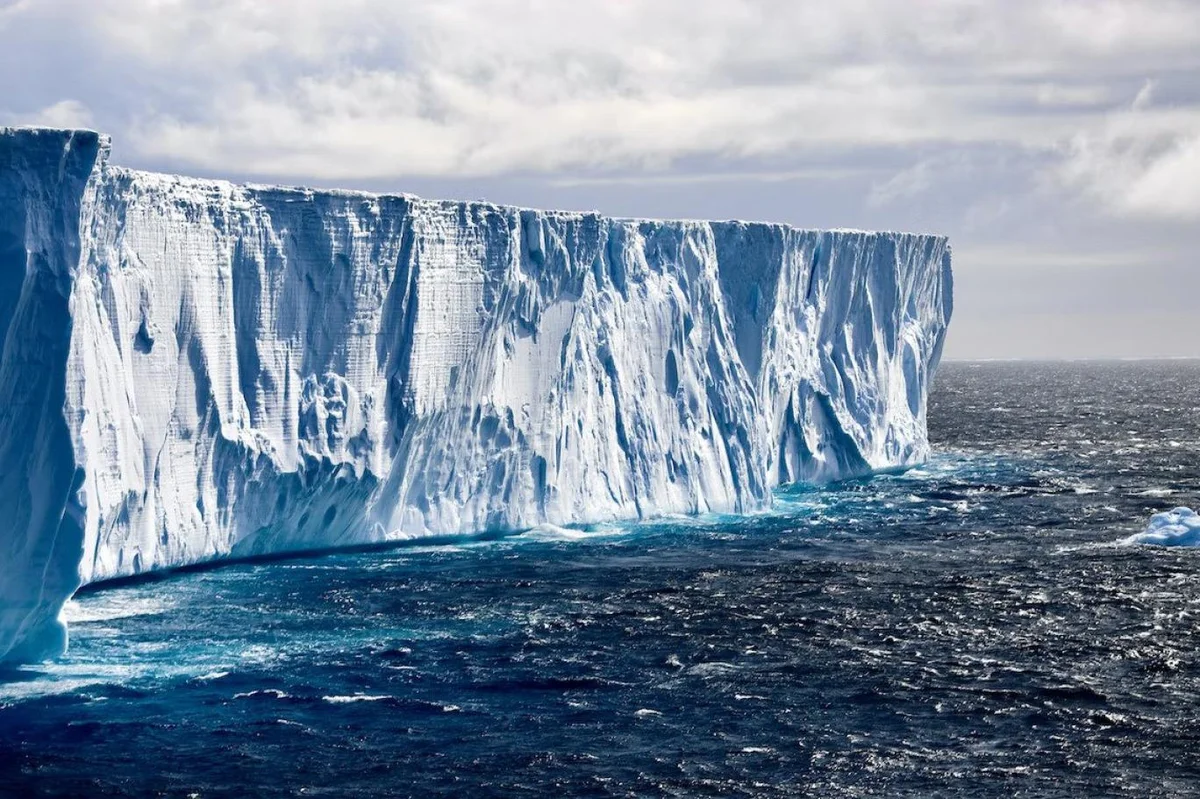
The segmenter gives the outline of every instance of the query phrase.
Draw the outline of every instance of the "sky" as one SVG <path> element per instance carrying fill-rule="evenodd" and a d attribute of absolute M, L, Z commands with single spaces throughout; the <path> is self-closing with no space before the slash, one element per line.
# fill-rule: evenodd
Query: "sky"
<path fill-rule="evenodd" d="M 1200 357 L 1200 0 L 428 0 L 0 0 L 0 123 L 92 127 L 113 136 L 113 161 L 133 167 L 243 180 L 388 191 L 645 217 L 772 220 L 800 226 L 907 230 L 949 234 L 954 250 L 956 309 L 946 350 L 947 358 Z"/>

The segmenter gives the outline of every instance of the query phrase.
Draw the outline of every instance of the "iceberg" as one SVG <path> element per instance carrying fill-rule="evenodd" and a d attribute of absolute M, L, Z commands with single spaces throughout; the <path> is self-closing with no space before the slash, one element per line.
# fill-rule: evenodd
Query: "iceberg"
<path fill-rule="evenodd" d="M 1153 515 L 1146 529 L 1142 532 L 1133 534 L 1120 542 L 1127 545 L 1139 544 L 1146 545 L 1191 547 L 1200 546 L 1200 515 L 1188 507 L 1179 507 L 1172 510 Z"/>
<path fill-rule="evenodd" d="M 763 223 L 637 220 L 360 192 L 258 186 L 135 171 L 109 163 L 110 140 L 92 131 L 0 128 L 0 660 L 25 661 L 56 655 L 67 643 L 59 611 L 81 584 L 221 559 L 367 544 L 431 535 L 482 533 L 687 513 L 752 511 L 770 505 L 772 488 L 791 481 L 822 482 L 912 465 L 927 458 L 926 395 L 940 356 L 952 306 L 950 247 L 943 236 L 839 230 L 810 231 Z"/>

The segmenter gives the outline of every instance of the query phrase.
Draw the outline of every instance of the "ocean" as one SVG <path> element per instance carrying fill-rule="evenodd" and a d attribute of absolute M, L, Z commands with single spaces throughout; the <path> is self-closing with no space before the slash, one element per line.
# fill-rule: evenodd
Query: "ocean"
<path fill-rule="evenodd" d="M 921 796 L 1179 796 L 1200 792 L 1200 551 L 1124 544 L 1154 513 L 1200 500 L 1200 362 L 946 363 L 938 374 L 929 414 L 935 456 L 919 469 L 824 487 L 782 489 L 771 513 L 532 531 L 504 537 L 223 566 L 82 593 L 68 605 L 71 651 L 58 662 L 0 673 L 0 796 L 352 796 Z"/>

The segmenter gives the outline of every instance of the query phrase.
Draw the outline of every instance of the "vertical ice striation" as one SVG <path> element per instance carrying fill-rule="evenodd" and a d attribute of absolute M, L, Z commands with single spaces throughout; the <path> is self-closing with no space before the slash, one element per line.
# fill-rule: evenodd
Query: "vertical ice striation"
<path fill-rule="evenodd" d="M 0 129 L 0 345 L 0 660 L 39 657 L 61 649 L 66 633 L 55 619 L 63 601 L 82 583 L 226 557 L 348 545 L 410 537 L 710 511 L 745 511 L 764 507 L 780 482 L 831 480 L 914 463 L 926 457 L 925 398 L 951 312 L 950 254 L 945 238 L 910 234 L 804 231 L 768 224 L 644 221 L 360 193 L 249 186 L 132 171 L 107 164 L 107 141 L 91 132 Z"/>

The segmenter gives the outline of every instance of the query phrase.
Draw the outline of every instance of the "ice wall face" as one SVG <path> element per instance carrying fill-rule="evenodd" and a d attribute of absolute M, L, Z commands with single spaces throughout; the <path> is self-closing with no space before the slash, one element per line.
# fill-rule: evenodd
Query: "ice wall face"
<path fill-rule="evenodd" d="M 0 143 L 0 335 L 5 335 L 0 392 L 21 401 L 0 407 L 0 548 L 8 555 L 0 573 L 0 658 L 39 656 L 62 646 L 57 609 L 84 582 L 225 557 L 328 547 L 432 534 L 466 533 L 689 512 L 755 510 L 779 482 L 828 480 L 917 462 L 926 456 L 925 399 L 951 310 L 949 249 L 941 236 L 800 231 L 764 224 L 638 221 L 356 193 L 266 188 L 135 172 L 107 165 L 105 144 L 93 133 L 2 131 Z"/>
<path fill-rule="evenodd" d="M 34 659 L 60 651 L 65 644 L 65 628 L 56 620 L 60 606 L 79 583 L 78 564 L 85 510 L 77 493 L 83 474 L 72 456 L 72 431 L 62 409 L 70 377 L 65 369 L 72 336 L 71 295 L 81 254 L 80 221 L 91 177 L 108 144 L 96 134 L 85 132 L 19 131 L 0 133 L 0 661 Z"/>

